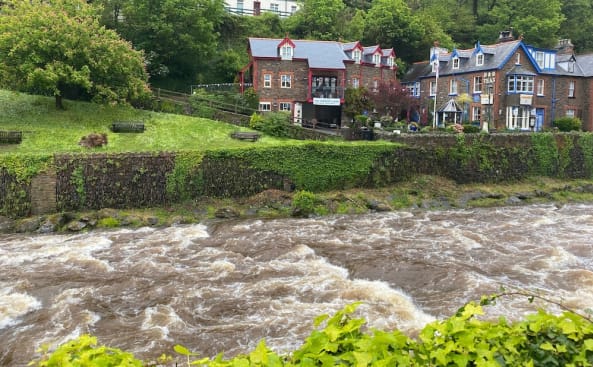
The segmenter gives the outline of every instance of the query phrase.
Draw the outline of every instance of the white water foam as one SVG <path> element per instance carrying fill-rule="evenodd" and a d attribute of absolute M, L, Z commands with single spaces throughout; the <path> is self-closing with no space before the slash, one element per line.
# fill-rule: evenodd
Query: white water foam
<path fill-rule="evenodd" d="M 18 324 L 19 318 L 34 310 L 40 309 L 42 305 L 40 301 L 33 297 L 25 293 L 14 292 L 11 288 L 6 288 L 2 287 L 0 290 L 0 330 Z"/>

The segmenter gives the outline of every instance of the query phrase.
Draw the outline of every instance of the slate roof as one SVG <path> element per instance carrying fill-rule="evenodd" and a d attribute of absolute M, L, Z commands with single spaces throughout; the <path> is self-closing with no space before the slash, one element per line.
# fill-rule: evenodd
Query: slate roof
<path fill-rule="evenodd" d="M 576 66 L 578 66 L 580 70 L 580 71 L 585 77 L 589 77 L 593 76 L 593 53 L 589 53 L 591 54 L 576 55 L 576 59 L 577 61 Z"/>
<path fill-rule="evenodd" d="M 516 49 L 521 46 L 522 42 L 518 40 L 480 47 L 484 55 L 484 63 L 480 66 L 476 66 L 476 60 L 477 54 L 474 49 L 462 50 L 455 50 L 451 52 L 443 54 L 439 54 L 439 75 L 442 76 L 453 74 L 460 74 L 484 70 L 491 70 L 499 68 L 506 63 Z M 453 69 L 451 60 L 454 51 L 459 58 L 459 69 Z M 430 73 L 425 77 L 434 77 L 434 73 Z"/>
<path fill-rule="evenodd" d="M 295 45 L 293 59 L 303 59 L 308 60 L 309 68 L 332 69 L 345 69 L 344 61 L 351 60 L 344 51 L 341 43 L 332 41 L 319 41 L 297 40 L 291 40 Z M 278 45 L 283 39 L 249 38 L 249 47 L 251 54 L 254 58 L 273 58 L 278 57 Z"/>
<path fill-rule="evenodd" d="M 422 77 L 427 75 L 431 73 L 432 66 L 429 61 L 423 61 L 412 64 L 406 73 L 403 77 L 401 81 L 403 83 L 409 83 L 417 81 Z"/>
<path fill-rule="evenodd" d="M 290 40 L 295 44 L 293 58 L 298 59 L 307 60 L 310 68 L 317 69 L 345 69 L 345 62 L 352 61 L 351 57 L 351 51 L 357 42 L 344 43 L 332 41 L 294 40 Z M 252 57 L 257 58 L 274 58 L 278 57 L 278 44 L 284 40 L 282 39 L 254 38 L 249 38 L 249 47 Z M 381 53 L 385 52 L 377 45 L 363 48 L 363 56 L 367 53 L 371 54 L 378 49 Z M 367 56 L 363 59 L 367 62 Z M 368 56 L 368 60 L 372 59 Z M 391 49 L 386 50 L 391 52 Z"/>

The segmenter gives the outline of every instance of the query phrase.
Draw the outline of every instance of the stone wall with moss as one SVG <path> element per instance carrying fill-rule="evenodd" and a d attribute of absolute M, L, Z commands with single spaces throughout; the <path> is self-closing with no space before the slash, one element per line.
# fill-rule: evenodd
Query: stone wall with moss
<path fill-rule="evenodd" d="M 593 135 L 589 133 L 557 134 L 541 133 L 535 134 L 459 134 L 428 135 L 422 134 L 393 137 L 396 144 L 387 141 L 343 143 L 311 142 L 307 144 L 276 147 L 261 147 L 256 144 L 247 149 L 224 149 L 204 153 L 200 152 L 68 155 L 62 154 L 35 160 L 23 156 L 22 162 L 16 157 L 6 158 L 0 155 L 0 216 L 19 217 L 54 209 L 58 211 L 109 208 L 124 208 L 162 206 L 169 203 L 196 200 L 203 196 L 220 197 L 238 197 L 252 195 L 267 189 L 302 190 L 317 192 L 363 187 L 372 188 L 394 184 L 420 174 L 444 176 L 460 183 L 496 183 L 517 181 L 529 176 L 543 176 L 572 179 L 593 177 Z M 49 195 L 47 189 L 54 186 L 55 196 Z M 44 175 L 42 180 L 32 180 L 40 175 Z M 44 185 L 43 191 L 34 185 Z M 34 201 L 31 192 L 37 193 Z"/>

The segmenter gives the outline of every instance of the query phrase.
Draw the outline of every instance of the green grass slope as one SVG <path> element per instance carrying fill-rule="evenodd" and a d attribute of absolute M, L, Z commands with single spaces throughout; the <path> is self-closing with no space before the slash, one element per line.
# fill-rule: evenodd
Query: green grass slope
<path fill-rule="evenodd" d="M 241 141 L 230 138 L 230 132 L 241 129 L 231 124 L 195 117 L 139 110 L 124 106 L 101 105 L 83 102 L 65 101 L 65 110 L 56 110 L 53 98 L 23 94 L 0 89 L 0 130 L 14 130 L 23 132 L 22 144 L 0 144 L 0 154 L 18 153 L 47 154 L 63 152 L 133 152 L 156 151 L 179 151 L 186 150 L 203 151 L 220 148 L 247 147 L 251 145 L 272 145 L 285 144 L 285 140 L 264 136 L 256 142 Z M 113 121 L 141 121 L 145 123 L 145 133 L 112 133 L 110 127 Z M 91 133 L 106 133 L 108 137 L 108 146 L 89 149 L 78 145 L 79 139 Z M 290 144 L 299 144 L 295 140 Z"/>

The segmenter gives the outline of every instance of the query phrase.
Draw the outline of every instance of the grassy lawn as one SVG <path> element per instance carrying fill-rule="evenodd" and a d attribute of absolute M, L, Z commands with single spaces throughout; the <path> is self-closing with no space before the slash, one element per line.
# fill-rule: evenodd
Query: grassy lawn
<path fill-rule="evenodd" d="M 241 141 L 230 138 L 229 133 L 238 130 L 247 130 L 230 124 L 195 117 L 138 110 L 129 107 L 102 105 L 92 103 L 65 101 L 65 110 L 56 110 L 53 98 L 29 95 L 0 90 L 0 130 L 15 130 L 24 132 L 22 144 L 0 144 L 0 154 L 17 153 L 49 154 L 59 152 L 119 152 L 195 150 L 202 151 L 220 148 L 245 147 L 256 145 L 271 145 L 288 144 L 287 140 L 264 136 L 256 142 Z M 113 121 L 141 121 L 145 123 L 145 133 L 112 133 L 109 128 Z M 89 149 L 78 145 L 80 138 L 91 133 L 106 133 L 108 137 L 108 146 Z M 302 142 L 291 140 L 289 144 L 301 144 Z"/>

